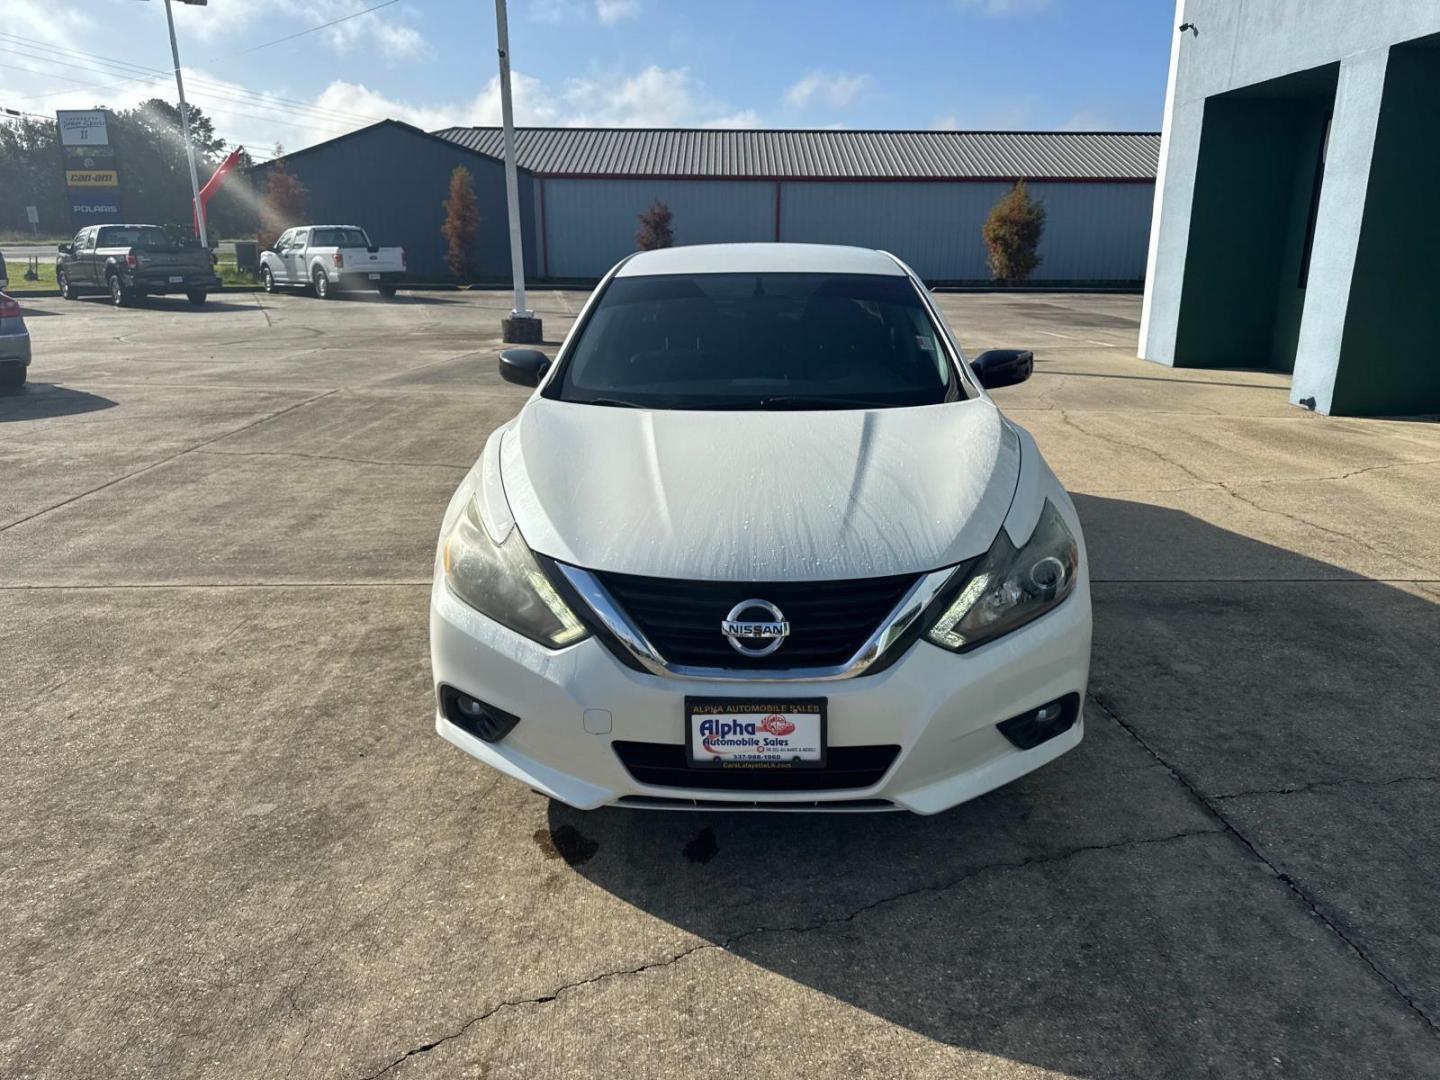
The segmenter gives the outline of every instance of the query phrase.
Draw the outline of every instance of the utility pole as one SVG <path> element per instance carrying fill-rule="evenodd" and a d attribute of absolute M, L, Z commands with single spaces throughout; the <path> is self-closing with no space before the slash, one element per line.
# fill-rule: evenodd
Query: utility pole
<path fill-rule="evenodd" d="M 164 0 L 171 48 L 186 150 L 192 187 L 193 209 L 201 246 L 208 248 L 207 227 L 203 208 L 200 202 L 197 167 L 190 129 L 188 111 L 184 90 L 171 0 Z M 208 0 L 180 0 L 184 3 L 200 6 L 205 6 Z"/>
<path fill-rule="evenodd" d="M 501 97 L 505 171 L 514 299 L 510 316 L 502 321 L 502 338 L 506 343 L 539 344 L 543 339 L 542 321 L 526 308 L 522 229 L 520 213 L 511 87 L 506 0 L 496 0 L 497 41 Z"/>

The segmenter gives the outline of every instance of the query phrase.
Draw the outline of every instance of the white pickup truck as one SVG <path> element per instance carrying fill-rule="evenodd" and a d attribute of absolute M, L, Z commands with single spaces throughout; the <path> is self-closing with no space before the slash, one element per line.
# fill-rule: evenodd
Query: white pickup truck
<path fill-rule="evenodd" d="M 260 276 L 264 289 L 271 293 L 284 286 L 310 287 L 317 298 L 326 299 L 338 290 L 362 288 L 377 289 L 382 296 L 391 297 L 406 273 L 406 257 L 403 247 L 375 247 L 362 227 L 350 225 L 312 225 L 287 229 L 261 257 Z"/>

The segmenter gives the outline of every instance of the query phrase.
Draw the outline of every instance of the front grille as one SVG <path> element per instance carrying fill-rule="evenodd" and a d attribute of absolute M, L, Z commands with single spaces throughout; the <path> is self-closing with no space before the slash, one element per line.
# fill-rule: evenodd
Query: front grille
<path fill-rule="evenodd" d="M 900 749 L 897 745 L 833 746 L 828 748 L 826 765 L 822 768 L 767 769 L 693 768 L 688 765 L 685 746 L 681 745 L 617 740 L 611 744 L 625 768 L 636 781 L 646 785 L 687 789 L 767 792 L 822 791 L 865 788 L 878 783 L 897 757 Z"/>
<path fill-rule="evenodd" d="M 914 574 L 840 581 L 745 583 L 677 580 L 597 572 L 596 577 L 671 666 L 772 670 L 839 666 L 849 661 L 916 582 Z M 765 657 L 748 657 L 733 649 L 720 626 L 737 603 L 753 599 L 765 600 L 776 606 L 790 625 L 790 634 L 776 651 Z"/>

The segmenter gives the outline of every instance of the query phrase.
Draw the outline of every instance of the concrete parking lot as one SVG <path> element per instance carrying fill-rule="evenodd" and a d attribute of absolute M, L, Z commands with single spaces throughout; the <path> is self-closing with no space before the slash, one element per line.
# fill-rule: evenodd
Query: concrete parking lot
<path fill-rule="evenodd" d="M 35 355 L 29 388 L 0 402 L 0 1069 L 4 1077 L 1246 1077 L 1440 1077 L 1440 951 L 1435 880 L 1440 860 L 1440 424 L 1319 418 L 1288 406 L 1284 375 L 1172 370 L 1136 361 L 1137 296 L 943 295 L 943 306 L 966 347 L 1034 346 L 1038 374 L 996 397 L 1036 438 L 1078 503 L 1090 546 L 1097 625 L 1085 744 L 1070 756 L 1010 787 L 938 817 L 570 812 L 483 768 L 434 736 L 426 646 L 429 571 L 441 509 L 488 434 L 525 400 L 495 374 L 500 292 L 334 301 L 228 293 L 200 312 L 172 299 L 129 310 L 50 299 L 26 302 Z M 566 332 L 583 293 L 536 293 L 551 341 Z"/>

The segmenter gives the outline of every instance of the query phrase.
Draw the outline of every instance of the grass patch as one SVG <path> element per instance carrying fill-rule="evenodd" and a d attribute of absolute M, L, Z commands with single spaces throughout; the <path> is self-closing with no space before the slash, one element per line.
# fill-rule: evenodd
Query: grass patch
<path fill-rule="evenodd" d="M 222 258 L 216 266 L 216 271 L 225 287 L 253 287 L 258 285 L 258 278 L 252 273 L 247 270 L 241 270 L 236 267 L 233 257 L 228 259 Z"/>
<path fill-rule="evenodd" d="M 53 290 L 57 288 L 55 277 L 55 266 L 53 262 L 47 262 L 42 259 L 38 268 L 38 281 L 27 281 L 24 277 L 27 267 L 25 260 L 7 260 L 7 272 L 9 276 L 9 285 L 4 291 L 10 295 L 22 295 L 29 292 Z"/>

